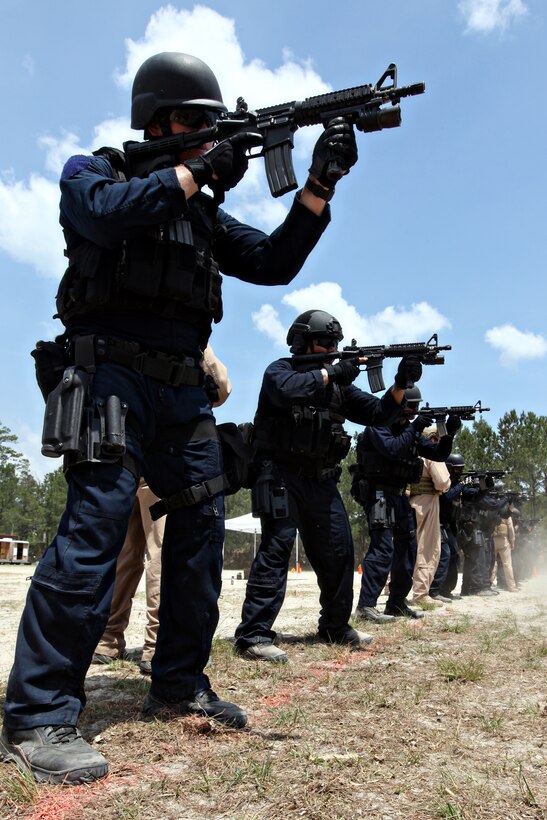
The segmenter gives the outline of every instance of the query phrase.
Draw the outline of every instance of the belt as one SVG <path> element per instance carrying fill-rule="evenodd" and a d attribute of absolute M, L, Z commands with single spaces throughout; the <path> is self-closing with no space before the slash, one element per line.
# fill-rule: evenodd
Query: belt
<path fill-rule="evenodd" d="M 334 478 L 338 479 L 341 474 L 342 470 L 340 466 L 336 465 L 332 467 L 322 468 L 318 465 L 299 465 L 291 461 L 284 461 L 272 455 L 273 462 L 280 466 L 301 477 L 313 479 L 320 481 L 325 481 Z"/>
<path fill-rule="evenodd" d="M 144 376 L 152 378 L 174 387 L 183 385 L 202 386 L 204 378 L 204 373 L 198 360 L 190 356 L 179 357 L 159 351 L 146 348 L 138 343 L 114 337 L 98 335 L 76 337 L 73 341 L 76 363 L 84 366 L 109 361 L 127 367 Z"/>
<path fill-rule="evenodd" d="M 406 485 L 402 487 L 399 487 L 391 485 L 379 484 L 371 480 L 371 486 L 373 491 L 381 491 L 388 494 L 401 496 L 405 493 L 406 489 Z"/>

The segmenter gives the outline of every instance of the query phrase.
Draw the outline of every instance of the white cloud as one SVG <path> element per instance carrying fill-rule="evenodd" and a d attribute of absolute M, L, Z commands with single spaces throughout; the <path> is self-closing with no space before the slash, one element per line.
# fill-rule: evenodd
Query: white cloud
<path fill-rule="evenodd" d="M 281 322 L 277 311 L 271 304 L 263 304 L 258 312 L 252 313 L 252 320 L 255 327 L 259 332 L 263 333 L 275 342 L 275 344 L 282 346 L 286 344 L 287 329 Z"/>
<path fill-rule="evenodd" d="M 251 316 L 256 329 L 269 337 L 278 345 L 284 346 L 287 330 L 296 315 L 310 309 L 321 309 L 333 314 L 341 322 L 346 345 L 354 338 L 361 344 L 385 344 L 416 341 L 425 341 L 434 333 L 451 327 L 449 320 L 427 302 L 414 303 L 408 308 L 400 306 L 389 306 L 379 313 L 368 316 L 363 315 L 343 297 L 340 284 L 332 282 L 324 282 L 291 292 L 282 297 L 282 303 L 294 309 L 285 322 L 280 321 L 278 310 L 270 305 L 263 305 L 260 310 Z"/>
<path fill-rule="evenodd" d="M 507 324 L 502 326 L 495 327 L 487 331 L 485 335 L 485 341 L 500 352 L 500 363 L 507 368 L 515 365 L 521 360 L 543 358 L 547 353 L 547 339 L 541 335 L 528 332 L 523 332 L 511 325 Z"/>
<path fill-rule="evenodd" d="M 114 73 L 114 81 L 129 93 L 135 72 L 145 59 L 155 53 L 172 50 L 192 53 L 199 42 L 199 56 L 209 64 L 218 77 L 227 107 L 233 109 L 239 96 L 244 96 L 251 108 L 298 99 L 331 90 L 315 70 L 310 60 L 299 58 L 285 50 L 277 67 L 269 69 L 261 59 L 247 60 L 237 39 L 234 20 L 204 6 L 197 5 L 190 12 L 166 5 L 153 14 L 140 41 L 126 40 L 127 55 L 125 68 Z M 58 278 L 64 270 L 63 241 L 58 221 L 58 185 L 36 171 L 25 181 L 12 179 L 7 174 L 0 181 L 0 248 L 17 261 L 32 264 L 40 274 Z M 262 160 L 253 160 L 241 185 L 227 195 L 227 207 L 234 216 L 269 231 L 282 221 L 287 211 L 286 203 L 271 197 L 267 186 Z M 44 171 L 57 179 L 66 160 L 73 154 L 86 154 L 103 145 L 121 146 L 128 139 L 138 139 L 139 135 L 130 129 L 128 119 L 123 117 L 105 120 L 95 127 L 88 145 L 82 144 L 79 135 L 66 131 L 57 136 L 43 135 L 38 143 L 45 152 Z M 296 163 L 309 159 L 318 128 L 303 128 L 296 133 L 293 155 Z M 24 57 L 24 64 L 30 73 L 33 69 L 32 58 Z M 297 168 L 297 178 L 305 175 L 305 167 Z"/>
<path fill-rule="evenodd" d="M 71 132 L 63 132 L 59 138 L 48 135 L 44 135 L 39 138 L 38 143 L 45 151 L 45 168 L 58 178 L 67 159 L 76 154 L 90 155 L 95 150 L 105 145 L 122 146 L 125 141 L 135 139 L 135 132 L 131 131 L 128 118 L 122 117 L 105 120 L 93 127 L 93 135 L 89 145 L 82 145 L 77 135 Z"/>
<path fill-rule="evenodd" d="M 16 262 L 33 265 L 41 275 L 59 278 L 65 267 L 65 261 L 63 255 L 64 242 L 58 220 L 59 187 L 41 176 L 32 174 L 27 182 L 13 181 L 8 177 L 0 180 L 0 248 L 13 258 Z"/>
<path fill-rule="evenodd" d="M 22 65 L 25 70 L 30 76 L 34 75 L 35 66 L 33 57 L 29 54 L 25 54 L 22 61 Z"/>
<path fill-rule="evenodd" d="M 466 22 L 468 32 L 490 33 L 495 30 L 505 31 L 508 27 L 528 13 L 528 9 L 523 0 L 460 0 L 458 7 Z"/>

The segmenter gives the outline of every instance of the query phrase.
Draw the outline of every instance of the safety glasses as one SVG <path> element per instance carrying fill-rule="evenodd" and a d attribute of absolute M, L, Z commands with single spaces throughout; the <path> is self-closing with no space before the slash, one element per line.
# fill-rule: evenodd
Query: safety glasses
<path fill-rule="evenodd" d="M 175 108 L 170 113 L 169 117 L 170 121 L 193 129 L 198 130 L 204 127 L 212 127 L 217 119 L 216 115 L 212 113 L 201 109 L 189 108 Z"/>
<path fill-rule="evenodd" d="M 338 340 L 328 336 L 320 336 L 318 337 L 314 337 L 313 340 L 317 345 L 326 349 L 336 348 L 338 344 Z"/>

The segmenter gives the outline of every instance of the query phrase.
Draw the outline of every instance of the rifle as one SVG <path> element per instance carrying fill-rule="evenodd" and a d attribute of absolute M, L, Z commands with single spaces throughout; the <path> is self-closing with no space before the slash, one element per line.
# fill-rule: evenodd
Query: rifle
<path fill-rule="evenodd" d="M 291 360 L 296 364 L 311 364 L 315 363 L 319 366 L 324 363 L 333 361 L 337 359 L 350 359 L 357 360 L 361 358 L 366 358 L 364 365 L 367 375 L 371 392 L 375 393 L 385 389 L 382 372 L 384 358 L 399 358 L 409 355 L 415 355 L 424 365 L 439 365 L 444 364 L 444 355 L 439 355 L 439 351 L 451 350 L 451 345 L 438 346 L 438 336 L 435 332 L 427 342 L 422 342 L 368 346 L 358 346 L 354 338 L 350 346 L 346 346 L 340 351 L 334 351 L 330 353 L 319 353 L 296 355 Z"/>
<path fill-rule="evenodd" d="M 254 132 L 264 137 L 261 152 L 250 154 L 249 158 L 264 157 L 267 178 L 272 196 L 278 197 L 298 187 L 292 163 L 291 152 L 294 142 L 294 133 L 299 127 L 321 124 L 326 126 L 332 118 L 341 117 L 365 133 L 396 127 L 401 124 L 400 99 L 424 93 L 426 84 L 418 83 L 408 86 L 397 87 L 397 66 L 392 62 L 375 85 L 367 84 L 307 98 L 303 101 L 293 101 L 251 111 L 242 97 L 238 98 L 235 112 L 223 113 L 211 128 L 143 142 L 130 141 L 123 143 L 130 177 L 144 177 L 161 167 L 178 165 L 180 153 L 212 141 L 218 142 L 241 132 Z M 343 172 L 332 162 L 327 175 L 333 179 L 339 178 Z M 388 108 L 381 107 L 390 103 Z"/>
<path fill-rule="evenodd" d="M 430 407 L 428 403 L 420 409 L 420 413 L 426 413 L 432 416 L 436 423 L 439 436 L 443 436 L 447 434 L 446 423 L 446 418 L 450 415 L 458 416 L 462 420 L 469 421 L 474 420 L 475 414 L 485 412 L 491 409 L 487 407 L 482 407 L 480 399 L 475 405 L 444 407 Z"/>
<path fill-rule="evenodd" d="M 474 485 L 479 489 L 483 491 L 491 489 L 488 485 L 486 480 L 488 479 L 501 478 L 507 475 L 511 475 L 513 471 L 512 469 L 502 470 L 471 470 L 462 472 L 460 478 L 463 479 L 469 479 L 469 483 L 473 482 Z"/>

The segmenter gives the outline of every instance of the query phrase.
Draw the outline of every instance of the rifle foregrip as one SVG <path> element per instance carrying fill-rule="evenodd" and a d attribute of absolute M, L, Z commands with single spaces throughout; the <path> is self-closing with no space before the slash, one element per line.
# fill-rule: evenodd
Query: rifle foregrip
<path fill-rule="evenodd" d="M 264 156 L 267 179 L 272 197 L 278 197 L 297 188 L 297 183 L 292 162 L 291 147 L 290 143 L 284 143 L 264 150 Z"/>

